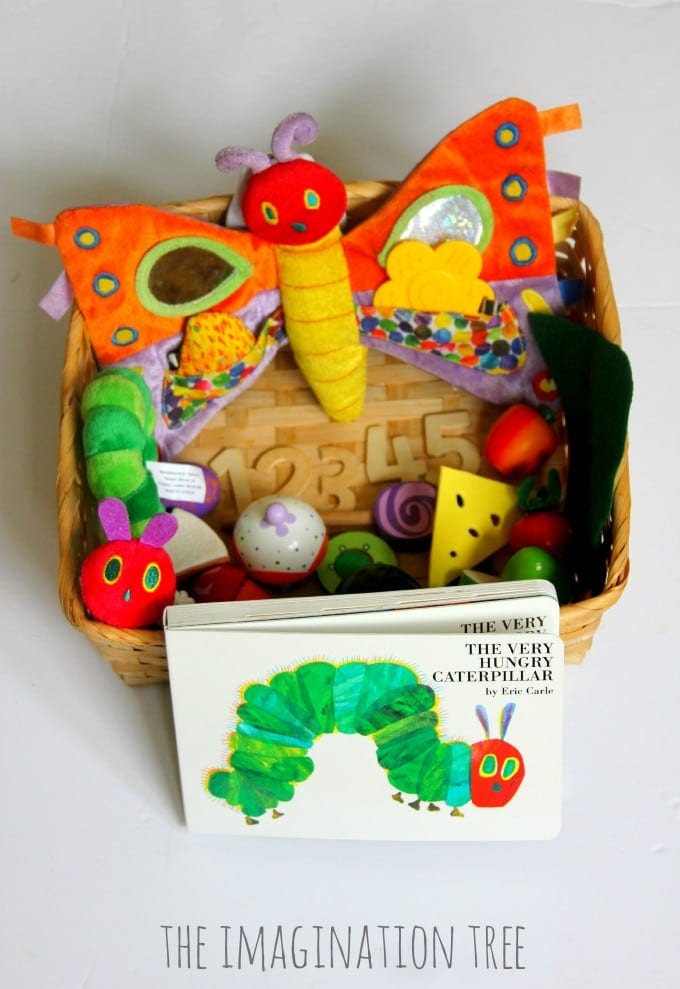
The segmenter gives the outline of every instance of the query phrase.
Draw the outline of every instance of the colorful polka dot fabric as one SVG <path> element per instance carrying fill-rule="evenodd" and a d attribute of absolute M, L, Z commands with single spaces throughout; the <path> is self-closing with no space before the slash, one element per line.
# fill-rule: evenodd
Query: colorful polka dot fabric
<path fill-rule="evenodd" d="M 239 329 L 230 318 L 225 320 L 220 314 L 213 314 L 216 318 L 206 322 L 211 329 L 226 324 L 229 332 L 218 339 L 217 334 L 208 332 L 207 339 L 217 342 L 218 346 L 209 355 L 208 367 L 212 366 L 212 370 L 192 370 L 195 354 L 191 353 L 175 373 L 168 371 L 165 376 L 163 389 L 162 410 L 163 419 L 168 429 L 176 430 L 187 424 L 209 402 L 223 399 L 247 384 L 257 370 L 263 371 L 283 341 L 282 316 L 279 310 L 265 325 L 256 339 L 242 323 Z M 231 359 L 237 354 L 241 355 L 234 361 L 225 357 L 225 339 L 232 345 Z M 202 348 L 211 349 L 205 338 L 202 343 Z M 246 351 L 243 346 L 252 340 L 250 348 Z M 185 337 L 183 349 L 187 346 Z"/>
<path fill-rule="evenodd" d="M 449 362 L 493 374 L 511 374 L 521 369 L 526 359 L 526 344 L 515 315 L 510 306 L 502 305 L 498 312 L 488 317 L 480 315 L 471 316 L 454 313 L 429 313 L 403 309 L 389 309 L 364 306 L 357 309 L 361 333 L 376 340 L 384 340 L 405 348 L 405 359 L 408 360 L 408 351 L 428 353 Z"/>

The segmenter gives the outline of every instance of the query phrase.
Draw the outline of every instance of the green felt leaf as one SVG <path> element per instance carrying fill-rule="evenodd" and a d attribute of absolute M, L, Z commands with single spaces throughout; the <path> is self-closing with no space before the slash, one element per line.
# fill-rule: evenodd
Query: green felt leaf
<path fill-rule="evenodd" d="M 575 546 L 583 568 L 583 557 L 598 550 L 611 512 L 615 478 L 624 454 L 633 386 L 631 365 L 623 350 L 589 327 L 573 323 L 561 317 L 532 313 L 529 318 L 532 331 L 559 392 L 564 411 L 568 438 L 569 462 L 565 509 L 573 529 Z"/>

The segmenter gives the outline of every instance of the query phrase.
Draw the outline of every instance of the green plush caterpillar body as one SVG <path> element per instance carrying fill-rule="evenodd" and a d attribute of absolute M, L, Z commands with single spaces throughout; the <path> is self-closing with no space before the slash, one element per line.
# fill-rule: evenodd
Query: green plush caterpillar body
<path fill-rule="evenodd" d="M 524 776 L 524 761 L 518 750 L 503 740 L 514 709 L 514 704 L 505 705 L 501 714 L 501 738 L 490 739 L 486 710 L 478 705 L 476 712 L 487 738 L 474 744 L 440 738 L 435 692 L 407 665 L 386 661 L 333 663 L 313 661 L 274 675 L 266 684 L 256 683 L 245 688 L 235 731 L 229 736 L 229 769 L 214 769 L 207 774 L 206 787 L 210 794 L 241 810 L 250 824 L 268 810 L 275 812 L 278 805 L 293 798 L 296 785 L 309 777 L 315 768 L 310 754 L 314 741 L 324 734 L 337 732 L 371 737 L 376 747 L 376 758 L 394 788 L 417 797 L 411 805 L 417 808 L 423 799 L 435 810 L 437 801 L 451 807 L 453 816 L 460 816 L 459 807 L 469 801 L 482 807 L 503 806 L 513 797 Z"/>
<path fill-rule="evenodd" d="M 83 449 L 86 462 L 88 485 L 95 498 L 100 502 L 112 496 L 123 501 L 128 511 L 133 536 L 139 536 L 151 518 L 165 510 L 159 499 L 156 482 L 146 466 L 147 461 L 157 459 L 157 446 L 154 438 L 155 412 L 150 391 L 140 374 L 129 369 L 118 368 L 101 371 L 89 383 L 84 390 L 81 406 L 83 425 Z"/>

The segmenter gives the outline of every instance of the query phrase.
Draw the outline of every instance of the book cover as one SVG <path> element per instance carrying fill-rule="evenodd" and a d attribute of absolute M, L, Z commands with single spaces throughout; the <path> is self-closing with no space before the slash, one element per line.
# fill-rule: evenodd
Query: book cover
<path fill-rule="evenodd" d="M 562 697 L 563 643 L 554 634 L 474 635 L 428 632 L 412 635 L 368 631 L 364 634 L 252 630 L 185 627 L 166 630 L 172 699 L 187 827 L 192 831 L 263 837 L 298 837 L 433 841 L 548 839 L 559 833 L 561 809 Z"/>

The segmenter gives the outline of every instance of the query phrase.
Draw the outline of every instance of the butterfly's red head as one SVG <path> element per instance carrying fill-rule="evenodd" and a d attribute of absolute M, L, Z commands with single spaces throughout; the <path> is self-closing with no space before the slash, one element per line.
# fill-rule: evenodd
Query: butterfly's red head
<path fill-rule="evenodd" d="M 311 244 L 320 240 L 338 225 L 345 212 L 347 201 L 345 187 L 339 178 L 323 166 L 302 158 L 297 158 L 291 161 L 274 164 L 269 168 L 252 176 L 244 194 L 242 206 L 244 218 L 250 230 L 262 239 L 281 245 Z"/>
<path fill-rule="evenodd" d="M 244 219 L 252 233 L 269 242 L 280 245 L 311 245 L 322 239 L 338 225 L 346 210 L 347 200 L 344 184 L 332 171 L 293 152 L 292 144 L 308 144 L 316 138 L 317 124 L 309 114 L 297 113 L 286 118 L 278 125 L 272 138 L 271 155 L 238 146 L 225 147 L 215 156 L 219 171 L 230 172 L 242 167 L 250 168 L 251 173 L 241 204 Z"/>

